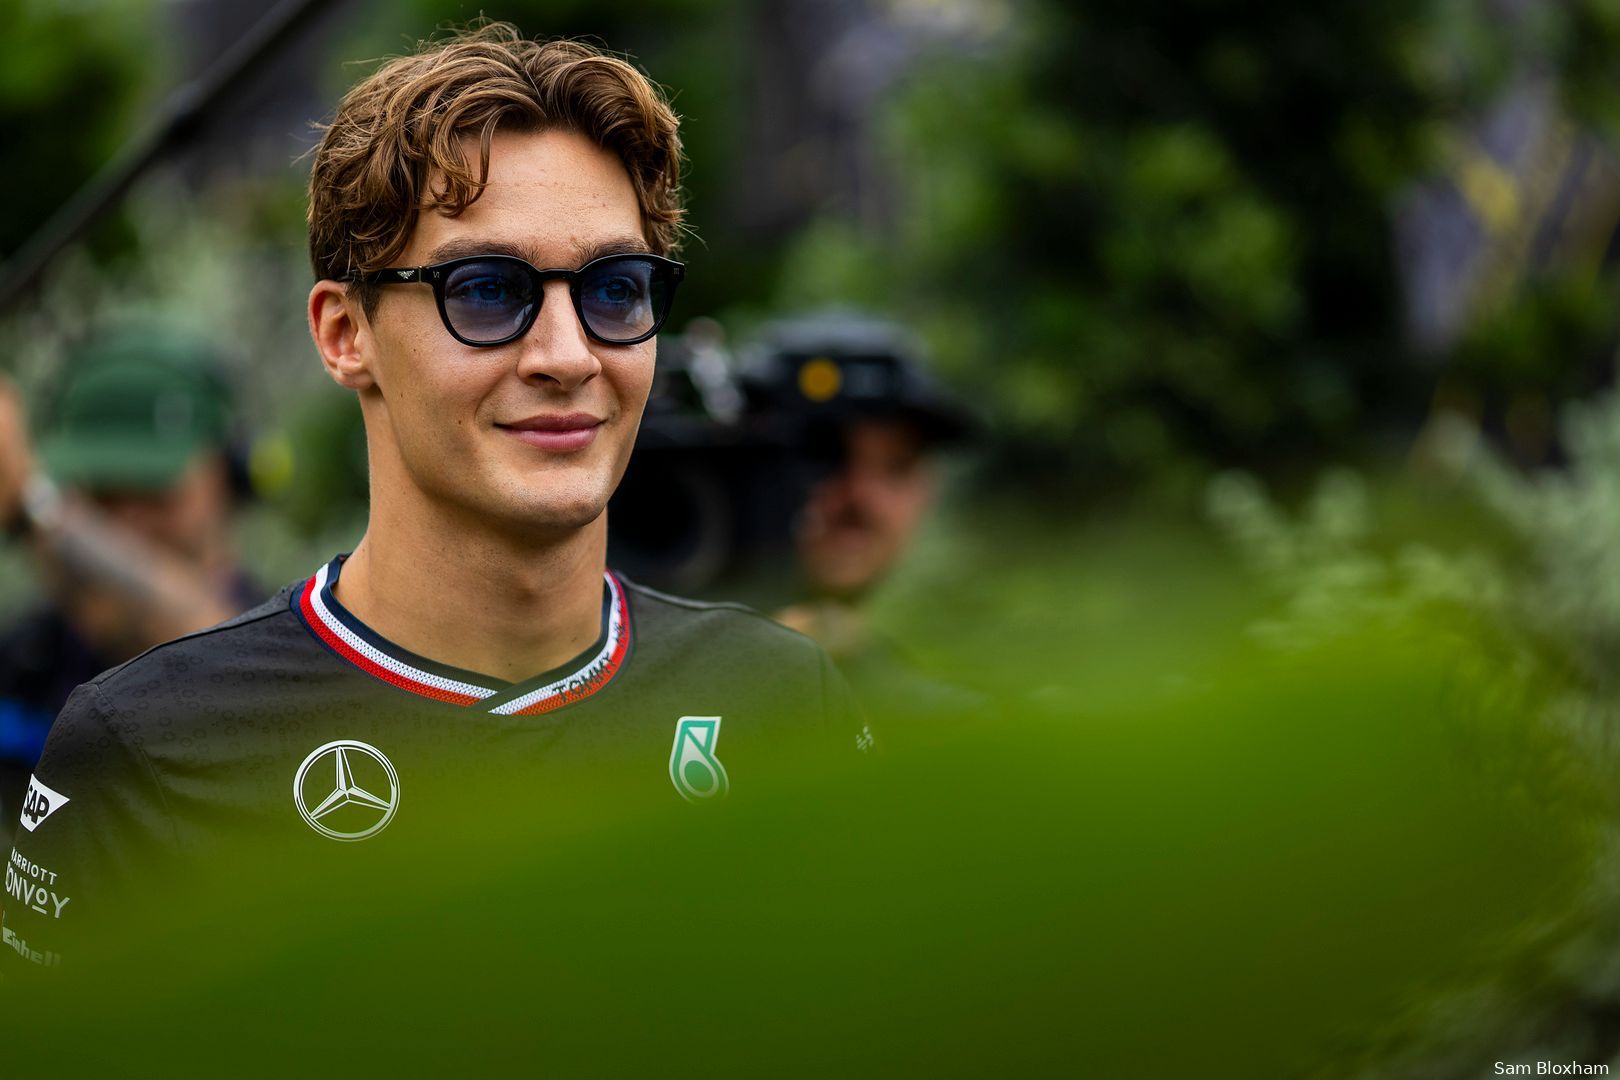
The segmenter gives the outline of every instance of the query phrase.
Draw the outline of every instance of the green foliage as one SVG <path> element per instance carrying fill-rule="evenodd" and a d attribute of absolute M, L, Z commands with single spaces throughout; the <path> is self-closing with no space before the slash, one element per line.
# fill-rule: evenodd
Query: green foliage
<path fill-rule="evenodd" d="M 1227 475 L 1210 487 L 1209 508 L 1276 598 L 1276 609 L 1251 630 L 1274 647 L 1305 651 L 1374 624 L 1393 640 L 1407 640 L 1413 624 L 1465 627 L 1473 646 L 1456 657 L 1454 685 L 1486 700 L 1510 702 L 1522 728 L 1557 730 L 1589 764 L 1602 785 L 1590 802 L 1592 821 L 1605 838 L 1586 880 L 1582 905 L 1558 929 L 1559 940 L 1514 970 L 1482 973 L 1473 984 L 1419 1003 L 1390 1035 L 1392 1048 L 1372 1076 L 1466 1075 L 1465 1061 L 1531 1059 L 1554 1047 L 1553 1057 L 1602 1060 L 1586 1019 L 1620 1001 L 1620 981 L 1606 959 L 1620 943 L 1620 804 L 1608 793 L 1620 779 L 1620 753 L 1613 735 L 1620 724 L 1620 686 L 1614 661 L 1620 637 L 1620 435 L 1620 393 L 1566 407 L 1559 430 L 1570 461 L 1562 468 L 1523 472 L 1484 445 L 1476 429 L 1456 416 L 1442 416 L 1427 434 L 1423 451 L 1430 468 L 1418 486 L 1434 522 L 1442 527 L 1451 508 L 1467 498 L 1489 514 L 1487 527 L 1437 542 L 1431 525 L 1428 539 L 1393 537 L 1386 509 L 1400 501 L 1347 471 L 1331 472 L 1297 515 L 1273 503 L 1251 476 Z M 1527 685 L 1542 686 L 1543 694 L 1524 697 Z"/>
<path fill-rule="evenodd" d="M 1356 634 L 1283 664 L 1252 651 L 1196 683 L 1095 703 L 1083 716 L 1009 695 L 993 722 L 912 736 L 902 753 L 836 760 L 793 743 L 734 781 L 727 802 L 691 807 L 645 777 L 646 755 L 541 786 L 483 749 L 466 758 L 447 746 L 438 777 L 404 777 L 404 814 L 430 781 L 456 793 L 451 812 L 360 844 L 335 845 L 303 832 L 293 810 L 219 858 L 140 892 L 46 982 L 19 995 L 11 1019 L 32 1033 L 11 1048 L 13 1066 L 92 1075 L 158 1060 L 182 1074 L 240 1051 L 270 1008 L 296 1040 L 276 1042 L 233 1066 L 240 1075 L 285 1075 L 289 1061 L 323 1060 L 348 1073 L 407 1076 L 533 1070 L 562 1075 L 756 1075 L 877 1076 L 1031 1075 L 1073 1061 L 1103 1077 L 1344 1075 L 1367 1036 L 1440 989 L 1512 967 L 1554 940 L 1592 857 L 1583 804 L 1592 784 L 1555 735 L 1523 731 L 1516 701 L 1441 696 L 1457 643 L 1420 634 L 1400 644 Z M 982 633 L 1022 608 L 1031 566 L 991 569 L 997 602 L 935 624 L 937 639 L 965 632 L 990 667 L 1033 668 L 1023 637 Z M 1041 652 L 1073 655 L 1086 641 L 1060 627 Z M 1074 569 L 1046 561 L 1046 581 L 1066 594 Z M 99 1039 L 73 1038 L 87 1009 L 99 1017 Z M 128 995 L 159 971 L 164 994 Z"/>
<path fill-rule="evenodd" d="M 0 4 L 0 24 L 6 27 L 6 61 L 0 65 L 0 129 L 7 133 L 0 145 L 0 174 L 6 177 L 7 208 L 0 218 L 0 259 L 14 252 L 63 200 L 107 163 L 137 125 L 137 107 L 161 71 L 162 48 L 152 34 L 153 5 L 145 0 L 92 5 L 51 3 L 40 0 L 3 0 Z"/>
<path fill-rule="evenodd" d="M 1620 645 L 1620 531 L 1620 392 L 1611 390 L 1590 401 L 1573 403 L 1564 410 L 1560 439 L 1570 457 L 1569 467 L 1520 474 L 1474 445 L 1469 461 L 1485 499 L 1510 527 L 1524 555 L 1516 613 L 1525 628 L 1553 644 L 1606 705 L 1620 690 L 1614 658 Z"/>
<path fill-rule="evenodd" d="M 1368 434 L 1421 415 L 1431 393 L 1422 363 L 1405 347 L 1394 279 L 1392 207 L 1400 194 L 1449 168 L 1459 127 L 1490 103 L 1525 64 L 1561 75 L 1583 123 L 1612 115 L 1592 61 L 1613 37 L 1605 4 L 1541 5 L 1516 22 L 1452 0 L 1245 5 L 1108 2 L 1078 6 L 1032 0 L 1020 6 L 1020 31 L 986 44 L 987 57 L 948 56 L 914 70 L 888 118 L 888 146 L 901 171 L 901 220 L 890 235 L 822 227 L 801 239 L 777 295 L 878 301 L 925 327 L 949 373 L 994 416 L 1001 440 L 1040 448 L 1015 460 L 1094 488 L 1100 476 L 1164 481 L 1221 461 L 1268 469 L 1299 454 L 1317 462 L 1379 450 Z M 1525 283 L 1498 301 L 1456 359 L 1460 370 L 1489 390 L 1536 388 L 1559 398 L 1579 390 L 1591 358 L 1615 333 L 1613 280 L 1588 268 Z"/>
<path fill-rule="evenodd" d="M 1442 413 L 1427 432 L 1423 450 L 1432 469 L 1416 481 L 1430 515 L 1406 538 L 1392 540 L 1368 484 L 1358 473 L 1344 469 L 1327 472 L 1297 516 L 1290 516 L 1268 498 L 1257 480 L 1247 474 L 1226 473 L 1209 486 L 1208 505 L 1213 516 L 1285 606 L 1266 632 L 1279 642 L 1307 640 L 1357 625 L 1373 610 L 1394 621 L 1441 608 L 1488 620 L 1523 655 L 1556 664 L 1593 708 L 1620 706 L 1613 658 L 1620 647 L 1620 515 L 1620 392 L 1610 391 L 1592 400 L 1566 405 L 1558 429 L 1570 461 L 1560 467 L 1522 471 L 1493 452 L 1466 419 Z M 1467 499 L 1487 515 L 1487 525 L 1436 544 L 1435 529 Z"/>

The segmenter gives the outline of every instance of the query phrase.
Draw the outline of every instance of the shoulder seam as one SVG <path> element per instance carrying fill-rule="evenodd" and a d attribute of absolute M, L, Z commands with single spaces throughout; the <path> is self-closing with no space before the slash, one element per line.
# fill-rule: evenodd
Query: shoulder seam
<path fill-rule="evenodd" d="M 252 608 L 220 623 L 153 645 L 136 656 L 96 676 L 91 682 L 98 687 L 120 674 L 125 669 L 151 655 L 169 647 L 211 635 L 221 633 L 281 615 L 289 610 L 285 604 L 272 604 L 282 594 L 280 589 L 273 597 L 258 606 L 266 609 L 254 615 Z"/>
<path fill-rule="evenodd" d="M 169 826 L 173 845 L 177 850 L 180 846 L 179 832 L 174 814 L 169 804 L 166 791 L 158 776 L 157 771 L 143 748 L 125 737 L 110 721 L 117 716 L 117 709 L 104 694 L 101 685 L 97 682 L 91 684 L 90 688 L 107 719 L 103 726 L 140 761 L 156 791 L 166 822 Z"/>
<path fill-rule="evenodd" d="M 733 601 L 701 601 L 669 594 L 632 581 L 626 581 L 621 575 L 620 580 L 624 582 L 627 588 L 657 600 L 676 606 L 694 610 L 732 610 L 748 614 L 759 614 L 756 610 L 744 604 Z"/>
<path fill-rule="evenodd" d="M 680 608 L 693 611 L 730 611 L 761 621 L 774 628 L 790 635 L 812 640 L 790 627 L 784 625 L 763 612 L 743 603 L 732 601 L 700 601 L 673 595 L 633 582 L 625 582 L 626 588 L 655 600 Z"/>

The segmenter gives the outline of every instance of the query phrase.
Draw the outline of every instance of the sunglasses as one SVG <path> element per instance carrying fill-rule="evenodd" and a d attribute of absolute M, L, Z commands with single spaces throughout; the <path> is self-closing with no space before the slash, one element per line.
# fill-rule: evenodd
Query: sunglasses
<path fill-rule="evenodd" d="M 520 338 L 532 327 L 541 306 L 545 281 L 566 279 L 578 318 L 589 337 L 606 344 L 629 345 L 646 341 L 656 334 L 669 313 L 675 289 L 684 276 L 685 264 L 650 254 L 614 254 L 595 259 L 576 269 L 539 269 L 517 257 L 502 255 L 471 256 L 416 268 L 387 268 L 354 276 L 352 280 L 379 285 L 419 283 L 431 284 L 444 327 L 458 342 L 475 347 L 499 346 Z"/>

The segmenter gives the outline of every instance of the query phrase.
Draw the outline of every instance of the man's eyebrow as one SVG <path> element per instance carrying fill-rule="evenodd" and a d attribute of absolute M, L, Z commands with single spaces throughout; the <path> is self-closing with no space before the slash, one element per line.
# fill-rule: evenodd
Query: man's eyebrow
<path fill-rule="evenodd" d="M 457 238 L 445 242 L 432 250 L 427 257 L 428 264 L 434 264 L 458 258 L 480 255 L 505 255 L 532 261 L 533 252 L 524 246 L 501 241 L 470 238 Z"/>
<path fill-rule="evenodd" d="M 619 254 L 650 254 L 649 247 L 645 239 L 638 236 L 627 235 L 584 244 L 577 244 L 574 249 L 581 265 L 602 257 Z"/>
<path fill-rule="evenodd" d="M 505 255 L 520 258 L 542 269 L 548 268 L 537 261 L 532 246 L 501 241 L 471 238 L 457 238 L 445 242 L 432 250 L 426 258 L 429 265 L 460 258 L 481 255 Z M 585 243 L 578 243 L 573 247 L 577 260 L 570 269 L 608 255 L 649 253 L 649 244 L 640 236 L 626 235 Z"/>

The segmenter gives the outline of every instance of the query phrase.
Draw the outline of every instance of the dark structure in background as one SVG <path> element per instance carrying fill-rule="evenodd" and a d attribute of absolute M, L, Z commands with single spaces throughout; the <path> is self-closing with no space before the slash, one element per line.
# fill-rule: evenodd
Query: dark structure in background
<path fill-rule="evenodd" d="M 629 468 L 610 505 L 609 563 L 638 581 L 677 593 L 704 597 L 737 596 L 740 588 L 755 602 L 784 590 L 792 519 L 812 484 L 830 466 L 803 439 L 803 419 L 793 410 L 767 407 L 740 379 L 717 324 L 701 320 L 684 335 L 660 339 L 658 372 Z"/>
<path fill-rule="evenodd" d="M 33 282 L 64 247 L 88 233 L 153 166 L 171 166 L 186 185 L 198 190 L 223 178 L 276 178 L 302 173 L 301 159 L 333 105 L 331 48 L 347 34 L 374 42 L 378 57 L 397 53 L 417 37 L 484 15 L 512 20 L 533 36 L 610 36 L 635 54 L 659 52 L 658 24 L 687 18 L 690 30 L 704 23 L 698 13 L 648 15 L 605 13 L 586 4 L 515 1 L 493 11 L 426 0 L 396 4 L 370 0 L 284 0 L 264 7 L 219 0 L 178 0 L 158 6 L 154 36 L 171 46 L 181 78 L 94 177 L 65 177 L 69 198 L 15 250 L 0 249 L 0 305 Z M 723 99 L 740 103 L 732 116 L 711 106 L 703 121 L 726 136 L 736 164 L 709 195 L 702 231 L 770 248 L 827 211 L 865 228 L 887 228 L 895 216 L 891 170 L 879 153 L 878 105 L 926 46 L 973 47 L 986 31 L 976 25 L 970 0 L 896 9 L 863 0 L 786 0 L 740 10 L 738 62 Z"/>
<path fill-rule="evenodd" d="M 845 425 L 858 417 L 905 415 L 933 444 L 960 440 L 971 429 L 972 419 L 927 376 L 920 343 L 894 324 L 858 311 L 834 311 L 773 322 L 735 356 L 728 354 L 719 326 L 701 319 L 681 337 L 661 340 L 658 373 L 632 463 L 610 507 L 610 563 L 647 584 L 685 594 L 743 599 L 763 609 L 798 600 L 804 589 L 793 563 L 794 529 L 814 485 L 840 466 Z"/>
<path fill-rule="evenodd" d="M 311 47 L 331 32 L 332 16 L 342 5 L 324 5 L 308 0 L 285 0 L 266 13 L 255 7 L 193 0 L 177 6 L 177 25 L 192 29 L 180 38 L 191 42 L 188 77 L 172 92 L 147 126 L 126 143 L 119 154 L 73 193 L 0 267 L 0 306 L 18 303 L 54 258 L 120 204 L 131 187 L 153 166 L 184 151 L 186 164 L 199 179 L 221 169 L 274 168 L 272 154 L 284 160 L 285 129 L 308 124 L 293 117 L 308 117 L 322 110 L 309 90 L 316 50 Z M 282 138 L 266 138 L 267 132 L 279 132 Z"/>
<path fill-rule="evenodd" d="M 655 381 L 630 466 L 610 505 L 610 563 L 639 581 L 685 595 L 716 596 L 785 551 L 787 527 L 799 496 L 817 476 L 817 463 L 802 455 L 790 417 L 762 415 L 751 408 L 717 323 L 699 321 L 683 335 L 661 337 Z"/>

